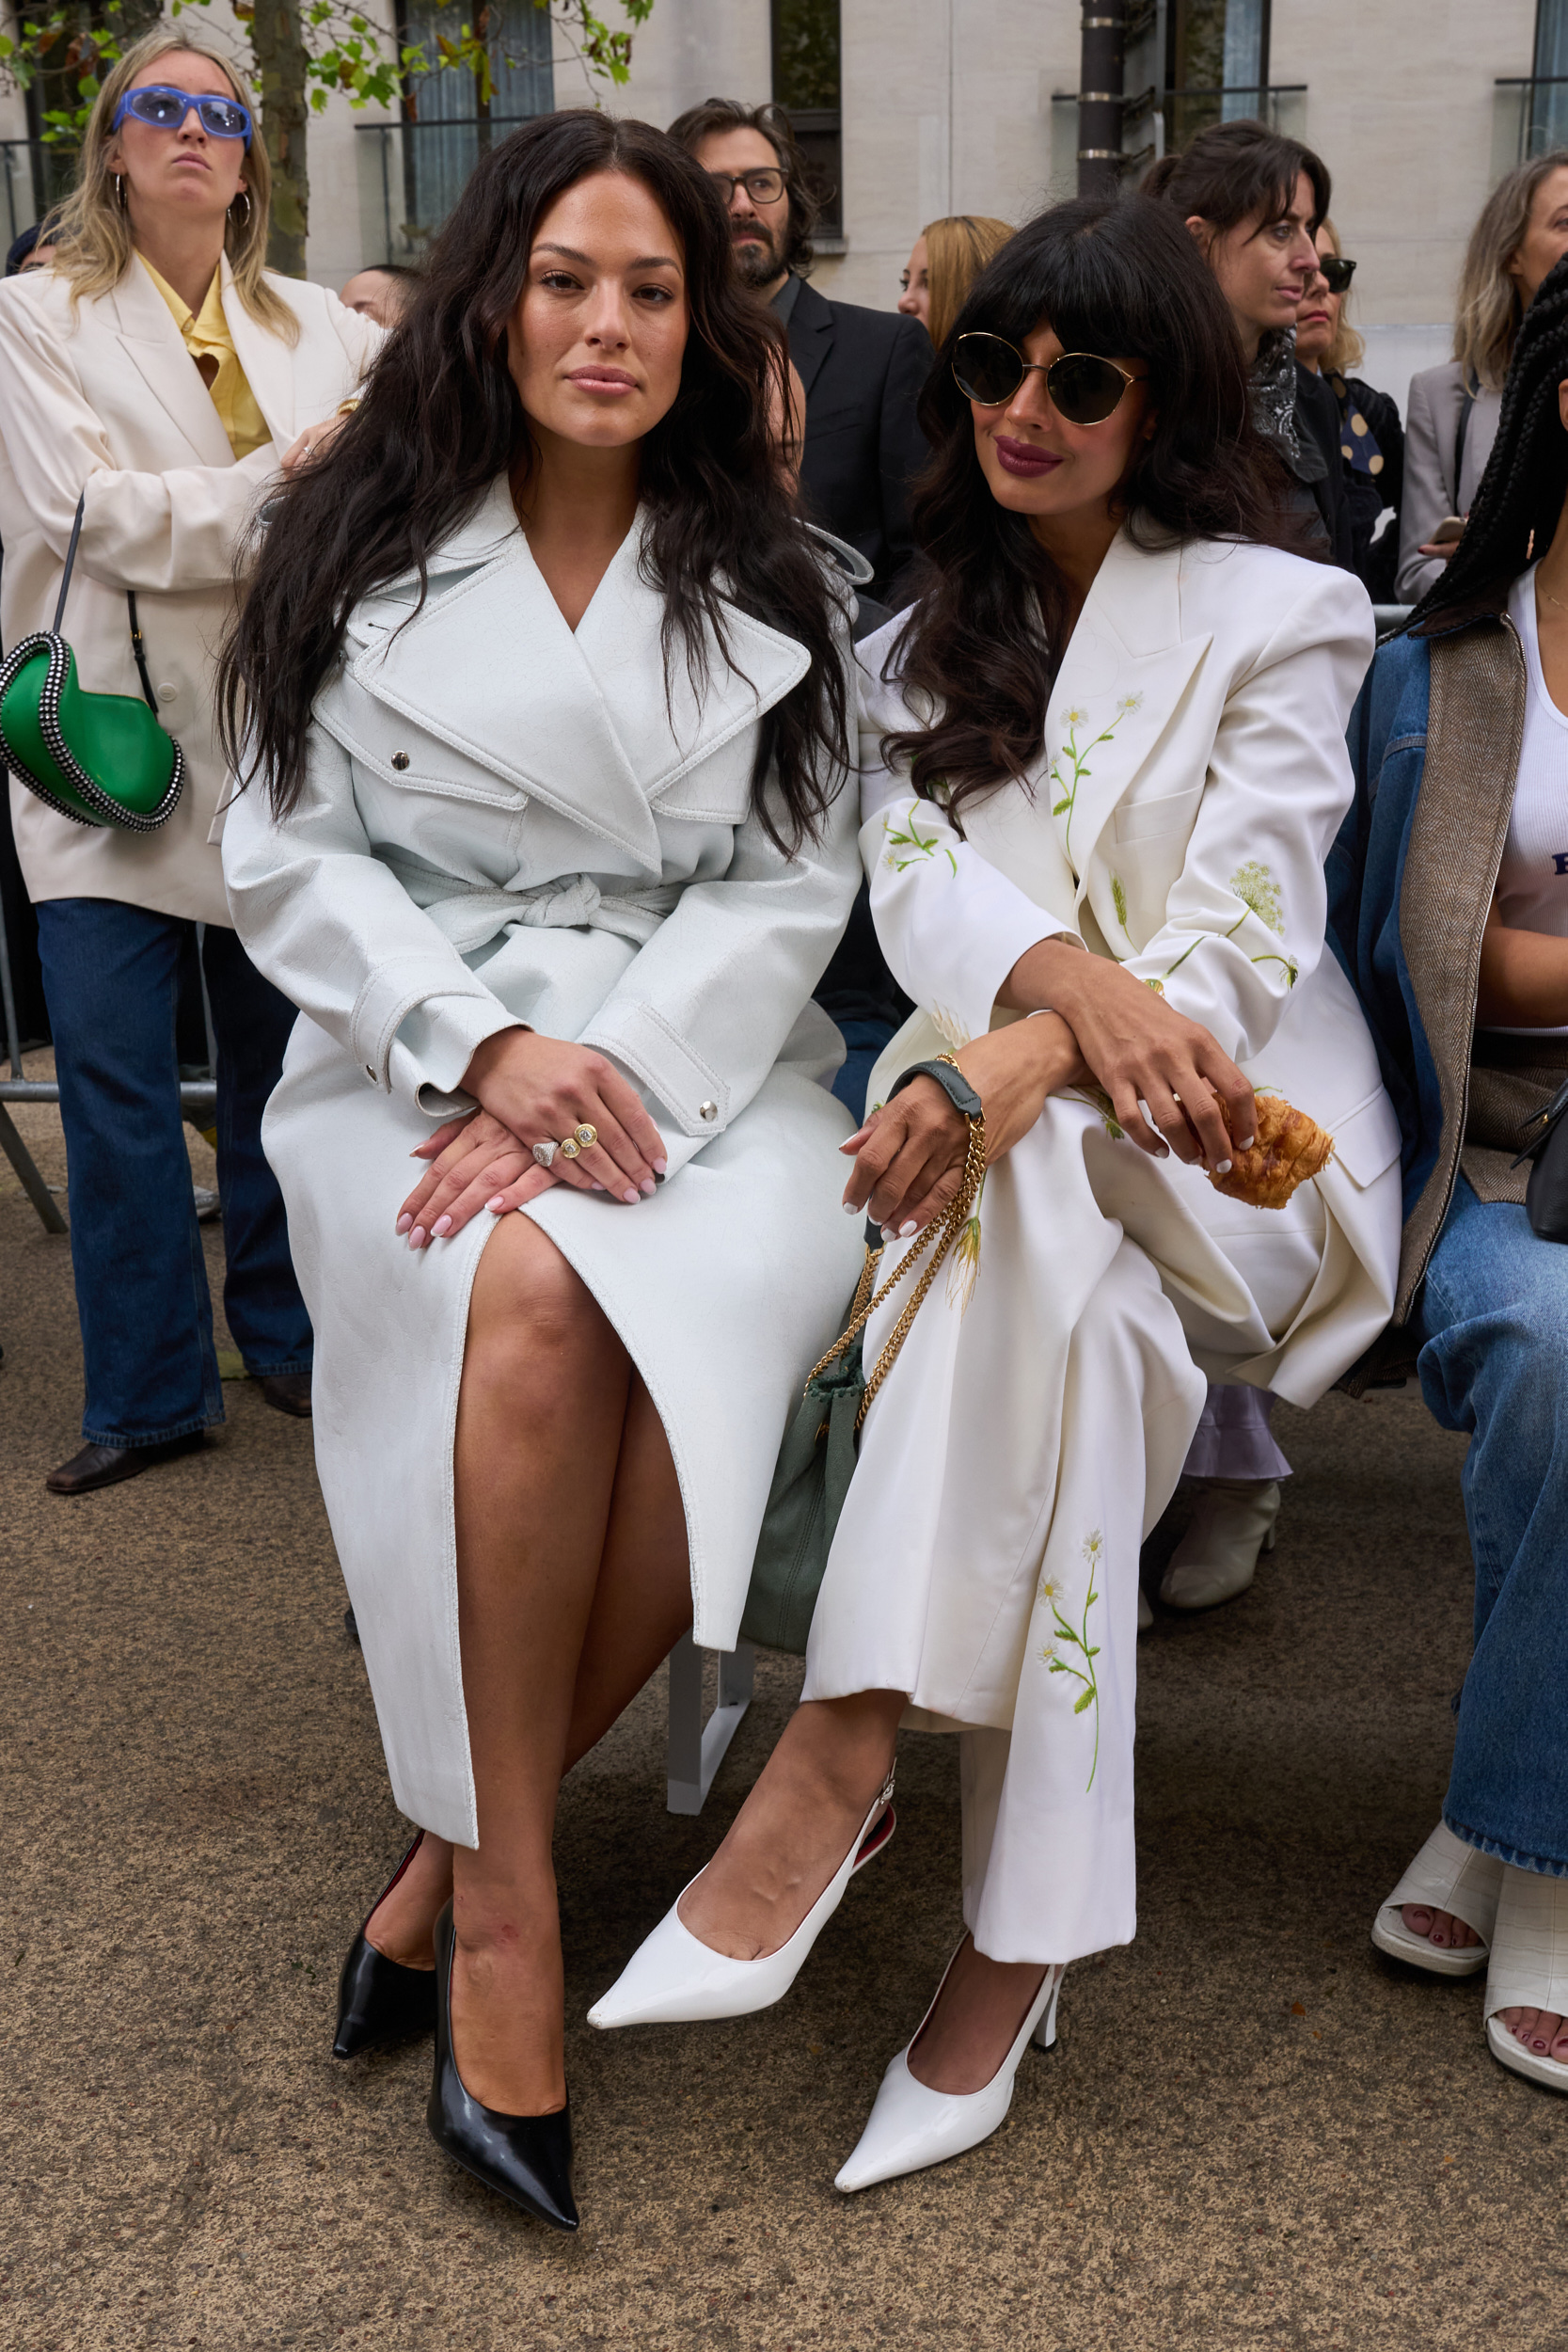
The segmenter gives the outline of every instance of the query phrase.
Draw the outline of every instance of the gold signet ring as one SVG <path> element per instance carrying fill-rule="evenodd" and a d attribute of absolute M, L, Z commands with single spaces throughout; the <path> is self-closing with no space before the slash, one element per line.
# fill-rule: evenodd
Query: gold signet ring
<path fill-rule="evenodd" d="M 591 1148 L 597 1140 L 597 1130 L 594 1125 L 584 1122 L 575 1129 L 575 1139 L 583 1150 Z"/>

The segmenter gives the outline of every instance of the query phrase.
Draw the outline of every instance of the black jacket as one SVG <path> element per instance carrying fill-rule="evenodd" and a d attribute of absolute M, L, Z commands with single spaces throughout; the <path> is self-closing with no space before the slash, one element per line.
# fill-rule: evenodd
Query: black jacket
<path fill-rule="evenodd" d="M 1349 442 L 1351 410 L 1358 410 L 1375 439 L 1384 463 L 1375 476 L 1341 458 L 1354 548 L 1354 568 L 1375 603 L 1398 602 L 1395 584 L 1400 547 L 1399 511 L 1402 495 L 1403 433 L 1397 405 L 1391 397 L 1358 378 L 1326 377 L 1339 411 L 1342 452 Z M 1393 509 L 1389 523 L 1378 533 L 1377 528 L 1385 508 Z"/>
<path fill-rule="evenodd" d="M 1331 560 L 1345 570 L 1356 571 L 1355 549 L 1340 451 L 1340 422 L 1338 403 L 1326 381 L 1297 362 L 1295 421 L 1307 465 L 1296 469 L 1319 513 L 1329 543 Z"/>
<path fill-rule="evenodd" d="M 807 397 L 800 484 L 810 517 L 860 551 L 873 566 L 870 593 L 880 602 L 896 604 L 895 583 L 914 556 L 907 500 L 909 482 L 929 453 L 914 410 L 933 358 L 929 337 L 917 319 L 831 301 L 801 281 L 786 326 L 791 354 Z"/>

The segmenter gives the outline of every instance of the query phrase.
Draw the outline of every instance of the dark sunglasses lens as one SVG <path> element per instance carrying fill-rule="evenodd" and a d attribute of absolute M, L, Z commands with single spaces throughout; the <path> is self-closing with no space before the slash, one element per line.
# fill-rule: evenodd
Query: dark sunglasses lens
<path fill-rule="evenodd" d="M 1355 261 L 1331 255 L 1320 257 L 1319 268 L 1331 293 L 1340 296 L 1348 291 L 1356 266 Z"/>
<path fill-rule="evenodd" d="M 1023 365 L 1016 350 L 1002 338 L 975 332 L 958 338 L 952 369 L 959 389 L 968 398 L 983 405 L 1001 405 L 1010 399 L 1022 379 Z"/>
<path fill-rule="evenodd" d="M 1109 360 L 1090 355 L 1071 354 L 1057 359 L 1047 373 L 1047 386 L 1053 405 L 1065 420 L 1080 425 L 1101 422 L 1111 416 L 1126 390 L 1126 378 Z"/>

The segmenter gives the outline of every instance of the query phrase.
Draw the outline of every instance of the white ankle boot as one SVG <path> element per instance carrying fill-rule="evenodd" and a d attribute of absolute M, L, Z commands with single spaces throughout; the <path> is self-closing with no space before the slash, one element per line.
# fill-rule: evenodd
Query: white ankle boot
<path fill-rule="evenodd" d="M 1056 2005 L 1065 1964 L 1050 1966 L 1006 2058 L 990 2083 L 972 2094 L 944 2094 L 920 2083 L 908 2067 L 909 2044 L 891 2061 L 858 2144 L 837 2175 L 833 2185 L 846 2194 L 937 2164 L 977 2146 L 997 2130 L 1010 2109 L 1017 2067 L 1031 2039 L 1043 2048 L 1054 2042 Z M 926 2015 L 928 2019 L 942 1992 L 941 1984 Z"/>
<path fill-rule="evenodd" d="M 1280 1492 L 1277 1481 L 1206 1480 L 1196 1498 L 1192 1521 L 1171 1557 L 1159 1590 L 1162 1603 L 1176 1610 L 1197 1611 L 1212 1608 L 1236 1597 L 1252 1583 L 1260 1549 L 1273 1549 L 1275 1524 L 1279 1509 Z"/>

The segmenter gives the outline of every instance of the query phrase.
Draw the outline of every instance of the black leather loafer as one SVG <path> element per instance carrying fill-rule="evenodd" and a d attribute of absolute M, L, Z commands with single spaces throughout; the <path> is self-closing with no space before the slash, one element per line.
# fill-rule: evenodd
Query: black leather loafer
<path fill-rule="evenodd" d="M 70 1496 L 85 1494 L 134 1478 L 150 1468 L 205 1448 L 206 1431 L 199 1431 L 154 1445 L 131 1447 L 87 1444 L 68 1461 L 47 1474 L 45 1484 L 50 1492 Z"/>
<path fill-rule="evenodd" d="M 397 1963 L 375 1949 L 367 1940 L 366 1931 L 376 1910 L 399 1882 L 423 1839 L 422 1829 L 406 1851 L 392 1878 L 378 1897 L 345 1958 L 340 1980 L 339 2004 L 333 2056 L 345 2060 L 368 2049 L 416 2038 L 431 2030 L 436 2021 L 436 1972 Z"/>
<path fill-rule="evenodd" d="M 263 1400 L 269 1406 L 294 1417 L 310 1418 L 312 1413 L 311 1395 L 311 1375 L 309 1372 L 258 1376 L 256 1383 Z"/>
<path fill-rule="evenodd" d="M 471 2097 L 463 2085 L 451 2052 L 451 1985 L 454 1935 L 451 1904 L 438 1918 L 435 1935 L 438 1986 L 435 2072 L 426 2118 L 433 2138 L 469 2174 L 522 2210 L 561 2231 L 575 2233 L 580 2224 L 571 2187 L 572 2143 L 569 2106 L 551 2114 L 518 2117 L 489 2109 Z"/>

